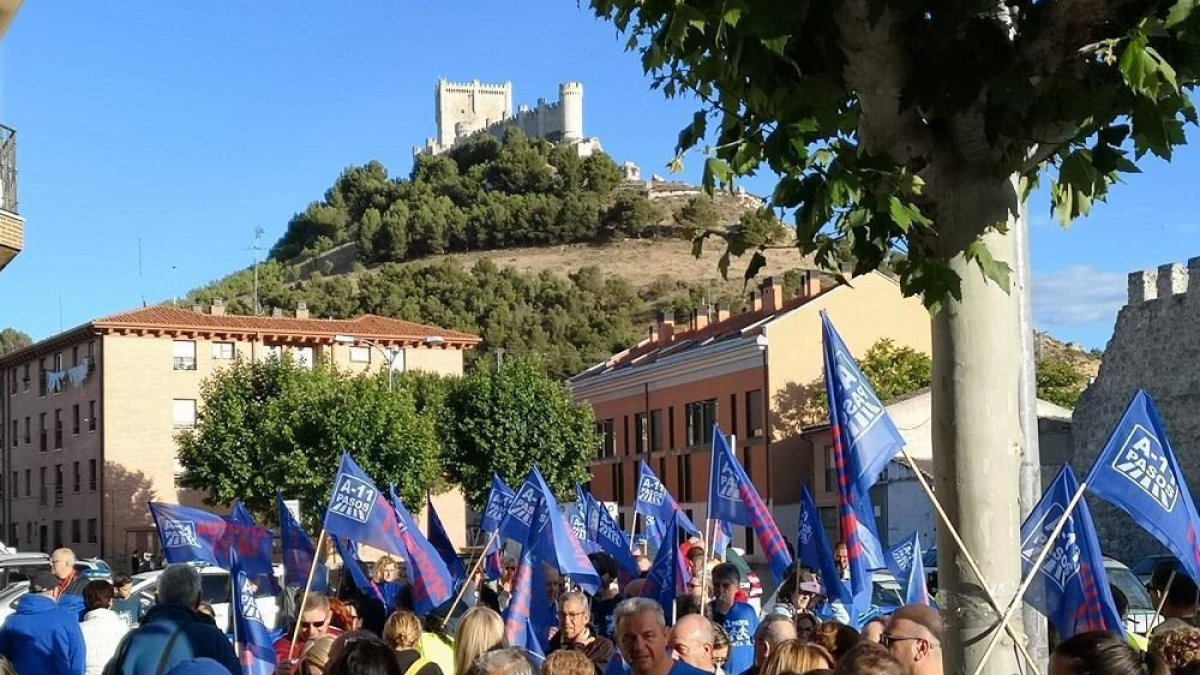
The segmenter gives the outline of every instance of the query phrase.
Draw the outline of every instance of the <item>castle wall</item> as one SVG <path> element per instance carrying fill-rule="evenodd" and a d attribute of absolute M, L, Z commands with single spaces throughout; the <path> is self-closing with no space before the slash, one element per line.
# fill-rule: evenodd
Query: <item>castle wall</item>
<path fill-rule="evenodd" d="M 1159 408 L 1169 438 L 1194 496 L 1200 488 L 1200 369 L 1200 256 L 1189 260 L 1186 268 L 1179 264 L 1162 265 L 1157 269 L 1130 273 L 1128 304 L 1119 312 L 1114 333 L 1108 345 L 1099 372 L 1074 409 L 1074 468 L 1081 477 L 1088 471 L 1138 388 L 1147 389 Z M 1166 552 L 1125 513 L 1090 495 L 1088 500 L 1105 554 L 1132 563 L 1150 553 Z"/>
<path fill-rule="evenodd" d="M 512 116 L 512 86 L 510 81 L 499 85 L 481 83 L 478 79 L 469 83 L 454 83 L 443 79 L 438 82 L 436 93 L 436 114 L 438 130 L 437 143 L 445 148 L 452 146 L 461 135 L 472 133 Z"/>
<path fill-rule="evenodd" d="M 426 147 L 416 150 L 436 154 L 443 153 L 479 133 L 487 133 L 501 141 L 509 128 L 518 127 L 529 137 L 555 143 L 569 143 L 578 147 L 582 156 L 586 156 L 599 149 L 599 142 L 584 137 L 583 120 L 583 84 L 576 82 L 561 83 L 559 101 L 552 103 L 540 98 L 535 107 L 522 105 L 513 113 L 511 82 L 500 85 L 481 84 L 478 80 L 471 83 L 452 83 L 440 79 L 437 89 L 436 111 L 438 127 L 438 137 L 427 141 Z"/>

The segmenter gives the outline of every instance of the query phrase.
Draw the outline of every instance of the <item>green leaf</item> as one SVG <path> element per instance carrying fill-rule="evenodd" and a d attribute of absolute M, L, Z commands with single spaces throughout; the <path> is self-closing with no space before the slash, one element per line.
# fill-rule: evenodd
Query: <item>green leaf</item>
<path fill-rule="evenodd" d="M 1198 0 L 1177 0 L 1171 7 L 1168 13 L 1165 23 L 1165 28 L 1172 29 L 1178 27 L 1190 20 L 1195 14 L 1200 3 Z"/>
<path fill-rule="evenodd" d="M 1134 92 L 1152 98 L 1157 96 L 1159 81 L 1157 77 L 1157 64 L 1155 60 L 1147 51 L 1147 37 L 1143 34 L 1138 34 L 1128 42 L 1119 59 L 1119 68 L 1125 81 Z"/>
<path fill-rule="evenodd" d="M 707 159 L 705 165 L 705 186 L 716 184 L 727 185 L 733 178 L 733 172 L 728 162 L 719 158 L 712 157 Z"/>
<path fill-rule="evenodd" d="M 762 44 L 767 50 L 780 56 L 784 55 L 785 50 L 790 38 L 788 35 L 781 36 L 762 40 Z"/>
<path fill-rule="evenodd" d="M 743 11 L 741 7 L 735 7 L 727 8 L 721 20 L 727 25 L 731 27 L 737 27 L 738 24 L 742 16 Z"/>
<path fill-rule="evenodd" d="M 895 196 L 888 197 L 889 213 L 893 221 L 903 232 L 907 233 L 914 223 L 923 226 L 927 226 L 933 223 L 931 220 L 924 216 L 916 205 L 904 202 Z"/>
<path fill-rule="evenodd" d="M 965 257 L 978 265 L 983 275 L 988 279 L 994 282 L 1006 292 L 1010 291 L 1010 281 L 1011 269 L 1007 262 L 995 260 L 985 242 L 981 239 L 973 242 L 968 246 L 965 252 Z"/>
<path fill-rule="evenodd" d="M 744 281 L 747 283 L 755 277 L 758 273 L 767 263 L 767 259 L 761 251 L 756 251 L 749 262 L 744 274 Z"/>
<path fill-rule="evenodd" d="M 699 111 L 694 114 L 692 122 L 683 128 L 679 134 L 675 150 L 676 154 L 681 154 L 695 146 L 697 142 L 705 136 L 707 127 L 707 116 L 705 111 Z"/>

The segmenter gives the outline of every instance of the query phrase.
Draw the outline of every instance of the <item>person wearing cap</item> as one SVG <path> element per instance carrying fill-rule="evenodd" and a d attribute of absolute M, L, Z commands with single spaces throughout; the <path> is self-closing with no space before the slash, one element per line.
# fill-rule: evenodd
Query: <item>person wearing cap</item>
<path fill-rule="evenodd" d="M 18 601 L 15 613 L 8 618 L 0 630 L 0 654 L 9 659 L 17 673 L 24 675 L 57 674 L 84 675 L 86 666 L 86 647 L 77 616 L 61 608 L 55 599 L 60 580 L 48 570 L 35 573 L 29 584 L 29 592 Z"/>

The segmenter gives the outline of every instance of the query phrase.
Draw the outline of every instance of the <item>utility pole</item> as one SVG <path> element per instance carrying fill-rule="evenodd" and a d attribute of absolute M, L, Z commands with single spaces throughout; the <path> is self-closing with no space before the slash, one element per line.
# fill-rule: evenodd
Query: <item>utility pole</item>
<path fill-rule="evenodd" d="M 262 315 L 259 291 L 259 277 L 258 273 L 259 257 L 259 253 L 261 250 L 261 238 L 264 233 L 264 229 L 260 226 L 254 230 L 254 242 L 252 249 L 254 252 L 254 313 L 256 317 Z"/>

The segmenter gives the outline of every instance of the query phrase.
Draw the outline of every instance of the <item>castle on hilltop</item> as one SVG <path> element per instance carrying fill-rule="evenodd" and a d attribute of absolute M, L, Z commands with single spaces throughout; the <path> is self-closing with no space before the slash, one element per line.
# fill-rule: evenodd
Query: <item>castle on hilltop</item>
<path fill-rule="evenodd" d="M 1128 274 L 1128 302 L 1120 311 L 1097 376 L 1082 395 L 1074 409 L 1073 423 L 1074 467 L 1080 476 L 1087 474 L 1137 390 L 1145 389 L 1154 399 L 1181 468 L 1195 496 L 1200 486 L 1200 403 L 1200 257 L 1193 257 L 1184 265 L 1175 263 Z M 1162 547 L 1126 515 L 1102 500 L 1089 500 L 1102 547 L 1106 554 L 1132 564 L 1146 554 L 1162 552 Z"/>
<path fill-rule="evenodd" d="M 552 103 L 540 98 L 534 108 L 522 104 L 514 114 L 511 81 L 500 84 L 484 84 L 478 80 L 468 83 L 457 83 L 439 78 L 436 89 L 436 107 L 437 137 L 427 139 L 425 146 L 414 148 L 414 154 L 439 154 L 447 151 L 480 133 L 487 133 L 501 140 L 510 127 L 520 128 L 527 136 L 575 148 L 581 158 L 601 150 L 599 139 L 584 136 L 583 117 L 583 84 L 578 82 L 561 83 L 558 102 Z"/>

